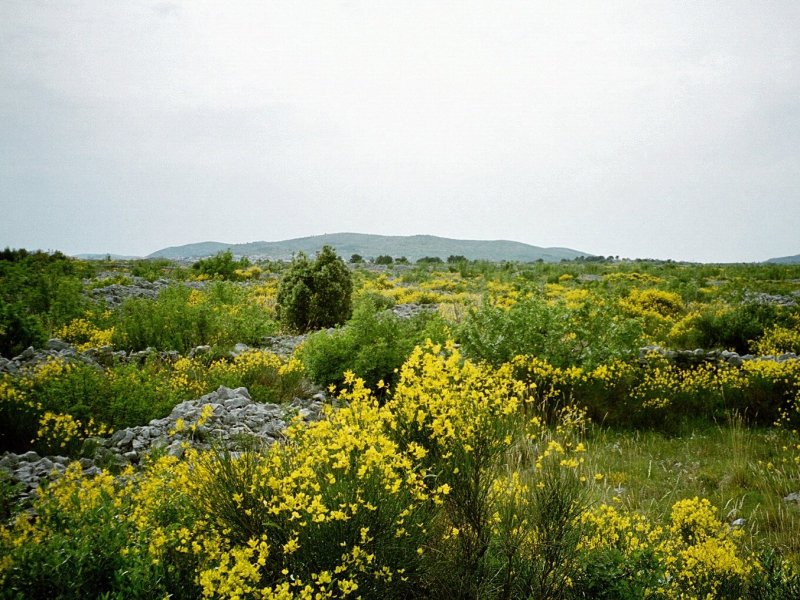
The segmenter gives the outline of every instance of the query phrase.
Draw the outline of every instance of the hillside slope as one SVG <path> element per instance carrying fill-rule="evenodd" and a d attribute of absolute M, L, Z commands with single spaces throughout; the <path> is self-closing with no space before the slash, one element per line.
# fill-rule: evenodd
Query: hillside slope
<path fill-rule="evenodd" d="M 258 258 L 287 259 L 301 251 L 311 256 L 325 245 L 333 246 L 339 255 L 347 259 L 354 253 L 367 258 L 383 255 L 397 257 L 404 256 L 413 261 L 426 256 L 445 258 L 452 255 L 462 255 L 469 259 L 482 259 L 494 261 L 516 261 L 527 262 L 539 260 L 551 262 L 591 255 L 587 253 L 567 248 L 544 248 L 509 240 L 459 240 L 427 235 L 401 236 L 387 236 L 351 233 L 334 233 L 273 242 L 260 241 L 243 244 L 226 244 L 218 242 L 204 242 L 162 249 L 150 254 L 148 258 L 188 259 L 207 257 L 229 248 L 235 255 Z"/>
<path fill-rule="evenodd" d="M 767 263 L 784 264 L 800 264 L 800 255 L 791 256 L 772 258 L 766 261 Z"/>

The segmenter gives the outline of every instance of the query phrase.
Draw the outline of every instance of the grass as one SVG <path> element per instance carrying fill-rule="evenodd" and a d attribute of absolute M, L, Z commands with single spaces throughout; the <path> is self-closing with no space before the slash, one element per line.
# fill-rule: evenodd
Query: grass
<path fill-rule="evenodd" d="M 596 472 L 603 474 L 603 479 L 592 487 L 593 502 L 616 504 L 645 514 L 656 522 L 667 523 L 671 506 L 678 500 L 696 497 L 707 498 L 721 510 L 720 518 L 730 523 L 739 518 L 745 519 L 744 529 L 750 549 L 776 548 L 796 563 L 800 563 L 800 505 L 782 500 L 788 493 L 800 490 L 800 466 L 785 459 L 787 455 L 783 449 L 791 443 L 791 434 L 780 430 L 748 428 L 735 418 L 728 424 L 696 428 L 679 435 L 669 435 L 653 431 L 619 431 L 596 426 L 588 432 L 589 462 Z"/>

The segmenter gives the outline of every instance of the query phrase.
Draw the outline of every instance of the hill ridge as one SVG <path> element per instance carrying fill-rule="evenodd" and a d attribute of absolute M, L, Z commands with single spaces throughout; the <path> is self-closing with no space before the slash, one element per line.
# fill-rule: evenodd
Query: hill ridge
<path fill-rule="evenodd" d="M 208 241 L 164 248 L 150 254 L 147 258 L 196 259 L 206 257 L 228 249 L 235 254 L 255 258 L 287 259 L 298 252 L 312 254 L 326 245 L 333 246 L 345 260 L 355 253 L 369 259 L 381 255 L 404 256 L 413 261 L 426 256 L 437 257 L 444 259 L 451 255 L 462 255 L 471 260 L 480 259 L 495 261 L 511 261 L 532 262 L 540 259 L 546 262 L 557 262 L 563 259 L 572 259 L 582 256 L 593 256 L 589 253 L 563 247 L 541 247 L 511 240 L 464 240 L 424 234 L 405 236 L 387 236 L 375 234 L 342 232 L 295 238 L 271 242 L 261 241 L 234 244 L 212 241 Z"/>
<path fill-rule="evenodd" d="M 797 255 L 780 257 L 779 257 L 769 259 L 765 262 L 776 264 L 800 264 L 800 254 Z"/>

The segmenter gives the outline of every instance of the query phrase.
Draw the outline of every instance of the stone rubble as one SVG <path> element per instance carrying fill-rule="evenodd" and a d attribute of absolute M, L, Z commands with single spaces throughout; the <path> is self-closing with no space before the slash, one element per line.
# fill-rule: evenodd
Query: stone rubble
<path fill-rule="evenodd" d="M 436 312 L 438 309 L 438 305 L 434 304 L 420 304 L 410 303 L 408 304 L 399 304 L 394 306 L 391 310 L 393 314 L 399 318 L 404 319 L 412 318 L 420 314 L 431 312 Z"/>
<path fill-rule="evenodd" d="M 159 352 L 152 348 L 134 352 L 114 351 L 112 346 L 104 346 L 97 348 L 90 348 L 82 352 L 60 339 L 54 338 L 48 341 L 44 348 L 36 349 L 30 346 L 19 355 L 10 359 L 0 356 L 0 374 L 6 373 L 15 374 L 22 370 L 32 368 L 41 363 L 55 359 L 60 359 L 87 364 L 99 369 L 111 366 L 116 363 L 134 362 L 140 364 L 150 357 L 157 357 L 160 361 L 173 362 L 181 357 L 178 351 L 165 351 Z"/>
<path fill-rule="evenodd" d="M 795 306 L 800 298 L 800 290 L 796 290 L 789 295 L 771 294 L 762 292 L 756 293 L 750 292 L 746 292 L 744 298 L 745 302 L 748 302 L 760 304 L 768 304 L 786 307 L 790 307 Z"/>
<path fill-rule="evenodd" d="M 268 446 L 282 439 L 285 428 L 295 417 L 307 422 L 322 419 L 326 397 L 323 391 L 309 398 L 296 398 L 289 404 L 284 406 L 254 402 L 245 387 L 233 389 L 222 386 L 215 391 L 194 400 L 185 401 L 177 405 L 167 417 L 152 420 L 146 425 L 118 430 L 109 436 L 88 438 L 84 443 L 79 460 L 85 475 L 94 476 L 107 467 L 116 471 L 128 465 L 138 465 L 147 453 L 155 451 L 178 457 L 182 456 L 189 447 L 204 450 L 214 447 L 230 451 L 238 451 L 245 447 Z M 62 474 L 72 459 L 61 456 L 39 456 L 36 452 L 30 451 L 23 454 L 5 453 L 0 457 L 0 467 L 23 485 L 21 501 L 28 501 L 38 488 L 42 480 Z"/>
<path fill-rule="evenodd" d="M 799 357 L 794 353 L 787 353 L 776 355 L 755 356 L 750 354 L 740 355 L 735 352 L 724 350 L 705 350 L 701 349 L 689 350 L 676 350 L 666 349 L 656 345 L 641 347 L 639 353 L 639 361 L 646 361 L 655 354 L 675 363 L 680 366 L 690 366 L 708 362 L 713 363 L 724 362 L 734 366 L 740 366 L 746 361 L 762 360 L 781 363 L 790 360 L 795 360 Z"/>
<path fill-rule="evenodd" d="M 266 337 L 261 341 L 267 349 L 275 354 L 284 358 L 291 356 L 299 345 L 306 339 L 307 335 L 303 334 L 294 336 L 290 335 L 281 335 Z"/>
<path fill-rule="evenodd" d="M 156 299 L 160 292 L 171 285 L 175 285 L 174 281 L 163 279 L 152 281 L 139 277 L 131 277 L 132 283 L 128 285 L 116 283 L 88 290 L 89 297 L 103 300 L 109 308 L 117 307 L 125 300 L 129 298 L 135 298 Z M 194 289 L 201 289 L 206 286 L 207 282 L 186 281 L 181 284 Z"/>

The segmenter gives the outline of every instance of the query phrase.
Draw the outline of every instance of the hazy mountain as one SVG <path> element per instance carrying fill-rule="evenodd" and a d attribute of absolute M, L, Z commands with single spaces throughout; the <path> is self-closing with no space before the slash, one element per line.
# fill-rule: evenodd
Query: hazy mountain
<path fill-rule="evenodd" d="M 792 256 L 788 256 L 784 257 L 772 258 L 765 262 L 771 263 L 784 264 L 800 264 L 800 255 L 796 255 Z"/>
<path fill-rule="evenodd" d="M 150 254 L 148 258 L 190 259 L 206 257 L 228 249 L 238 256 L 277 259 L 287 259 L 301 251 L 311 256 L 325 245 L 333 246 L 339 255 L 346 259 L 355 253 L 369 259 L 383 254 L 395 257 L 404 256 L 413 261 L 425 256 L 439 257 L 445 260 L 452 255 L 462 255 L 469 259 L 482 259 L 494 261 L 514 261 L 529 262 L 541 259 L 547 263 L 591 255 L 587 253 L 567 248 L 545 248 L 507 240 L 484 241 L 476 240 L 459 240 L 426 235 L 402 236 L 387 236 L 351 233 L 336 233 L 272 242 L 254 242 L 243 244 L 227 244 L 216 242 L 205 242 L 166 248 Z"/>

